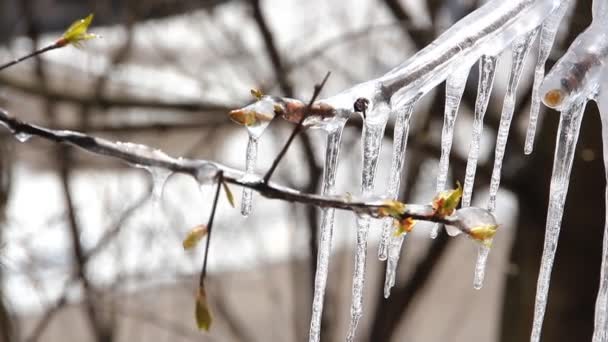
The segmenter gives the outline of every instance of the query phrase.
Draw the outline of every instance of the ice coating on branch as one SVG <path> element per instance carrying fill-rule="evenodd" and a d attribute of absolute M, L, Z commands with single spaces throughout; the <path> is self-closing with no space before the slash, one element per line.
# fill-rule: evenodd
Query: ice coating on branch
<path fill-rule="evenodd" d="M 460 103 L 466 84 L 467 79 L 470 71 L 469 66 L 456 71 L 447 78 L 446 83 L 446 99 L 445 103 L 444 120 L 441 139 L 441 153 L 437 178 L 436 192 L 438 193 L 444 190 L 447 179 L 449 168 L 449 158 L 452 145 L 453 137 L 454 124 L 457 116 Z M 431 238 L 436 238 L 439 232 L 440 224 L 435 224 L 431 231 Z"/>
<path fill-rule="evenodd" d="M 463 191 L 462 203 L 462 207 L 466 207 L 470 206 L 478 159 L 483 128 L 483 121 L 489 102 L 495 76 L 498 58 L 497 56 L 482 56 L 479 62 L 479 79 L 474 112 L 474 120 L 472 130 L 472 136 L 467 161 Z"/>
<path fill-rule="evenodd" d="M 556 35 L 559 25 L 569 6 L 570 0 L 563 0 L 557 9 L 555 9 L 542 25 L 540 30 L 539 49 L 534 75 L 529 122 L 525 141 L 524 154 L 531 154 L 533 150 L 533 146 L 540 108 L 541 98 L 541 94 L 540 87 L 545 75 L 545 65 L 553 46 Z"/>
<path fill-rule="evenodd" d="M 373 194 L 374 183 L 384 132 L 391 110 L 390 106 L 385 102 L 380 102 L 376 103 L 372 103 L 372 109 L 367 113 L 364 123 L 362 138 L 362 175 L 361 188 L 362 196 L 368 196 Z M 364 215 L 356 217 L 357 225 L 357 239 L 352 289 L 351 319 L 346 341 L 353 341 L 355 337 L 355 332 L 362 314 L 364 284 L 367 248 L 367 241 L 370 223 L 370 217 Z"/>
<path fill-rule="evenodd" d="M 489 193 L 488 207 L 490 211 L 494 211 L 496 204 L 496 197 L 500 182 L 502 168 L 502 164 L 511 123 L 515 106 L 516 93 L 526 57 L 537 34 L 538 30 L 537 28 L 524 36 L 516 40 L 513 44 L 512 61 L 507 90 L 504 99 L 499 128 L 496 141 L 494 167 L 493 168 Z"/>
<path fill-rule="evenodd" d="M 531 342 L 539 342 L 547 301 L 551 273 L 558 241 L 564 206 L 568 189 L 570 173 L 586 100 L 580 100 L 573 103 L 561 113 L 559 126 L 550 188 L 549 203 L 543 252 L 538 280 L 533 323 Z"/>
<path fill-rule="evenodd" d="M 309 342 L 318 342 L 320 339 L 321 321 L 323 309 L 323 303 L 326 286 L 334 223 L 335 208 L 323 208 L 322 214 L 319 241 L 318 245 L 317 266 L 314 283 L 314 291 L 312 307 L 312 313 L 309 337 Z M 334 192 L 341 138 L 345 120 L 339 120 L 327 131 L 326 152 L 321 195 L 328 195 Z"/>
<path fill-rule="evenodd" d="M 417 97 L 403 107 L 395 112 L 397 112 L 394 130 L 392 157 L 387 196 L 390 199 L 396 199 L 399 192 L 401 178 L 405 157 L 410 124 L 410 119 L 414 108 L 419 98 Z M 383 222 L 383 227 L 381 239 L 378 249 L 378 256 L 380 260 L 386 260 L 390 235 L 393 228 L 393 218 L 386 218 Z"/>
<path fill-rule="evenodd" d="M 548 74 L 541 86 L 541 92 L 544 104 L 557 110 L 569 107 L 573 102 L 577 102 L 581 98 L 587 98 L 597 91 L 600 82 L 601 70 L 608 55 L 608 45 L 606 41 L 608 37 L 605 26 L 607 20 L 594 20 L 592 25 L 576 38 L 573 43 Z"/>
<path fill-rule="evenodd" d="M 459 68 L 473 65 L 483 54 L 494 54 L 503 50 L 509 46 L 513 40 L 523 37 L 528 33 L 541 25 L 546 18 L 559 4 L 560 0 L 516 0 L 510 1 L 494 0 L 487 3 L 458 22 L 440 36 L 431 44 L 411 58 L 382 77 L 380 81 L 389 92 L 394 94 L 392 101 L 398 103 L 408 100 L 418 93 L 426 93 Z"/>

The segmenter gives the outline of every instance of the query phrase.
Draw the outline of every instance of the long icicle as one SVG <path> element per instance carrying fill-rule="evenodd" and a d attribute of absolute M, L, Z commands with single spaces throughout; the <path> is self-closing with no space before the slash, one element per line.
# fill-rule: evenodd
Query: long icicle
<path fill-rule="evenodd" d="M 249 134 L 246 156 L 246 166 L 245 168 L 247 175 L 252 175 L 255 173 L 255 169 L 257 161 L 258 139 L 255 135 Z M 251 214 L 252 206 L 252 200 L 253 194 L 252 190 L 247 188 L 243 188 L 242 196 L 241 209 L 241 214 L 246 217 Z"/>
<path fill-rule="evenodd" d="M 320 338 L 321 321 L 323 309 L 323 303 L 327 280 L 329 262 L 333 232 L 335 209 L 325 207 L 322 211 L 322 215 L 320 233 L 318 244 L 317 267 L 315 275 L 311 323 L 310 327 L 309 342 L 318 342 Z M 326 146 L 326 155 L 321 194 L 328 195 L 334 192 L 341 138 L 344 122 L 328 131 Z"/>
<path fill-rule="evenodd" d="M 470 67 L 464 67 L 456 71 L 447 78 L 446 83 L 445 108 L 444 113 L 444 120 L 441 139 L 441 153 L 438 171 L 436 189 L 437 193 L 444 190 L 447 179 L 449 168 L 449 158 L 452 146 L 454 125 L 457 116 L 460 103 L 466 84 L 467 79 L 470 71 Z M 437 237 L 441 224 L 435 224 L 432 229 L 430 235 L 433 239 Z"/>
<path fill-rule="evenodd" d="M 399 191 L 401 175 L 406 152 L 411 114 L 420 96 L 417 96 L 401 108 L 398 112 L 395 124 L 394 140 L 393 145 L 393 157 L 391 165 L 391 171 L 389 183 L 389 194 L 390 198 L 396 198 Z M 395 274 L 402 245 L 405 237 L 404 235 L 397 237 L 391 236 L 393 221 L 392 219 L 388 219 L 383 222 L 383 227 L 381 244 L 384 243 L 388 259 L 385 278 L 385 293 L 388 286 L 388 293 L 395 282 Z"/>
<path fill-rule="evenodd" d="M 403 109 L 397 110 L 395 122 L 393 141 L 393 149 L 387 197 L 392 199 L 396 199 L 399 191 L 401 178 L 406 152 L 408 133 L 409 135 L 409 125 L 412 112 L 420 96 L 417 96 L 405 105 Z M 381 239 L 378 250 L 378 256 L 380 260 L 387 260 L 388 246 L 393 225 L 393 218 L 386 218 L 383 223 L 383 227 Z"/>
<path fill-rule="evenodd" d="M 608 119 L 606 109 L 600 106 L 600 115 L 602 123 L 602 133 L 603 151 L 604 165 L 607 183 L 605 197 L 606 208 L 605 219 L 605 224 L 603 240 L 602 257 L 600 279 L 600 283 L 596 301 L 594 327 L 592 342 L 605 342 L 608 338 Z"/>
<path fill-rule="evenodd" d="M 569 5 L 569 0 L 563 0 L 560 5 L 546 20 L 543 24 L 540 31 L 539 46 L 539 51 L 534 75 L 529 122 L 526 134 L 524 152 L 527 156 L 532 153 L 533 149 L 535 135 L 540 109 L 541 97 L 540 88 L 545 75 L 545 65 L 553 46 L 557 31 L 560 23 Z"/>
<path fill-rule="evenodd" d="M 568 189 L 570 174 L 584 110 L 586 104 L 584 99 L 576 102 L 561 113 L 556 146 L 553 169 L 551 178 L 549 203 L 543 252 L 537 286 L 533 324 L 530 342 L 539 342 L 547 301 L 551 273 L 558 242 L 563 211 Z"/>
<path fill-rule="evenodd" d="M 377 116 L 377 120 L 372 121 L 365 120 L 363 131 L 362 144 L 363 167 L 362 170 L 362 196 L 371 195 L 374 185 L 374 181 L 385 128 L 389 117 L 390 109 L 387 104 L 379 104 L 376 113 L 372 113 L 368 116 Z M 367 247 L 367 240 L 370 222 L 370 218 L 366 216 L 357 216 L 357 242 L 355 258 L 355 268 L 353 276 L 352 293 L 351 318 L 347 337 L 347 341 L 353 341 L 355 336 L 357 326 L 362 315 L 363 297 Z"/>
<path fill-rule="evenodd" d="M 502 164 L 515 105 L 516 95 L 517 88 L 523 68 L 525 59 L 531 47 L 533 41 L 539 29 L 537 29 L 518 39 L 513 43 L 513 49 L 511 71 L 509 77 L 508 85 L 504 100 L 496 143 L 494 166 L 492 173 L 489 195 L 488 208 L 491 212 L 495 209 L 496 203 L 496 197 L 500 183 Z"/>
<path fill-rule="evenodd" d="M 472 136 L 469 150 L 464 183 L 462 201 L 462 207 L 466 207 L 470 206 L 478 159 L 483 127 L 483 120 L 488 106 L 496 72 L 498 57 L 485 55 L 480 59 L 479 66 L 479 78 L 477 96 L 475 104 L 474 119 L 472 130 Z"/>

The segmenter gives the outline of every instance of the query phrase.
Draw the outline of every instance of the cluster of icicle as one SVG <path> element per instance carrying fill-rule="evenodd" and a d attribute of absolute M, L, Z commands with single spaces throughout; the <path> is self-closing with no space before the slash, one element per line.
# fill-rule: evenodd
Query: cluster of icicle
<path fill-rule="evenodd" d="M 419 99 L 441 82 L 446 82 L 446 97 L 444 123 L 441 140 L 441 155 L 437 180 L 437 191 L 445 190 L 454 124 L 470 68 L 479 60 L 479 79 L 472 134 L 463 189 L 462 207 L 470 206 L 484 118 L 492 89 L 499 55 L 509 48 L 512 55 L 508 83 L 504 99 L 495 149 L 495 157 L 487 209 L 494 211 L 500 182 L 502 162 L 515 106 L 516 94 L 524 63 L 537 37 L 539 42 L 528 131 L 526 135 L 525 154 L 531 154 L 541 101 L 561 113 L 550 193 L 545 243 L 538 283 L 534 320 L 531 341 L 538 342 L 545 310 L 550 276 L 557 243 L 575 147 L 586 100 L 597 99 L 602 114 L 604 145 L 608 144 L 608 96 L 598 96 L 603 90 L 601 85 L 608 87 L 608 77 L 602 67 L 608 56 L 608 36 L 604 27 L 608 24 L 608 1 L 594 0 L 592 26 L 579 36 L 545 79 L 544 69 L 560 23 L 571 0 L 492 0 L 457 23 L 417 54 L 381 77 L 355 86 L 339 94 L 317 102 L 332 109 L 332 116 L 310 116 L 304 123 L 307 127 L 321 129 L 327 132 L 326 154 L 321 194 L 333 194 L 343 127 L 349 117 L 361 110 L 352 106 L 361 97 L 367 100 L 362 138 L 363 161 L 361 191 L 363 196 L 373 195 L 378 158 L 385 127 L 390 116 L 395 116 L 392 164 L 386 197 L 397 198 L 405 158 L 410 118 Z M 320 341 L 320 328 L 334 224 L 334 209 L 326 208 L 322 213 L 309 342 Z M 371 218 L 357 215 L 357 241 L 352 291 L 351 322 L 346 341 L 352 341 L 362 312 L 367 240 Z M 378 254 L 380 260 L 387 260 L 384 294 L 387 298 L 395 283 L 396 269 L 405 237 L 392 234 L 392 220 L 388 217 L 384 222 Z M 601 283 L 597 301 L 594 341 L 606 341 L 608 328 L 608 224 L 604 242 Z M 267 119 L 249 127 L 250 138 L 247 150 L 247 170 L 253 176 L 257 142 L 267 124 Z M 292 100 L 265 96 L 253 104 L 257 112 L 267 112 L 270 119 L 277 113 L 276 106 Z M 474 276 L 474 288 L 481 289 L 489 247 L 480 245 Z M 251 211 L 251 193 L 243 192 L 243 215 Z M 440 227 L 436 224 L 430 236 L 436 238 Z M 608 146 L 604 146 L 605 162 L 608 170 Z"/>

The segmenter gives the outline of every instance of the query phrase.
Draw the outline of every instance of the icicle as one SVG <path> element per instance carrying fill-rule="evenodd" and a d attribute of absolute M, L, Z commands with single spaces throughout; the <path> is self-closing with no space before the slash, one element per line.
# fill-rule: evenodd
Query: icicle
<path fill-rule="evenodd" d="M 456 71 L 447 78 L 446 83 L 446 93 L 444 119 L 441 141 L 441 154 L 438 171 L 436 190 L 437 193 L 444 190 L 447 179 L 449 167 L 449 158 L 452 144 L 454 124 L 457 116 L 460 103 L 466 84 L 470 69 L 469 66 Z M 433 239 L 437 237 L 441 224 L 435 224 L 431 231 L 430 235 Z"/>
<path fill-rule="evenodd" d="M 401 252 L 402 246 L 405 238 L 405 234 L 398 236 L 392 236 L 390 239 L 390 243 L 388 247 L 388 260 L 386 266 L 386 271 L 384 287 L 384 297 L 387 298 L 390 296 L 390 292 L 392 288 L 395 284 L 396 275 L 396 271 Z"/>
<path fill-rule="evenodd" d="M 537 123 L 540 109 L 541 97 L 540 87 L 545 75 L 545 65 L 553 45 L 559 25 L 569 5 L 569 0 L 563 0 L 555 11 L 546 19 L 541 28 L 539 42 L 539 52 L 535 69 L 529 122 L 525 142 L 524 153 L 528 155 L 532 153 Z"/>
<path fill-rule="evenodd" d="M 397 198 L 400 186 L 401 175 L 406 152 L 410 118 L 414 108 L 420 96 L 417 96 L 401 109 L 397 111 L 394 131 L 393 146 L 393 150 L 391 166 L 387 197 L 393 199 Z M 378 251 L 378 256 L 380 260 L 387 260 L 388 247 L 390 236 L 393 226 L 393 218 L 386 218 L 383 223 L 383 229 Z"/>
<path fill-rule="evenodd" d="M 570 173 L 585 105 L 584 100 L 579 100 L 561 113 L 550 188 L 550 193 L 544 246 L 537 287 L 531 342 L 539 342 L 541 330 L 546 307 L 551 273 L 559 236 L 561 221 L 569 183 Z"/>
<path fill-rule="evenodd" d="M 362 140 L 362 194 L 364 197 L 372 194 L 379 156 L 385 129 L 390 112 L 390 106 L 386 103 L 376 103 L 374 109 L 368 114 L 364 124 Z M 364 283 L 367 247 L 367 240 L 370 222 L 369 216 L 357 216 L 357 242 L 355 260 L 355 268 L 353 276 L 352 294 L 351 317 L 350 324 L 347 336 L 347 341 L 353 341 L 358 323 L 362 313 Z"/>
<path fill-rule="evenodd" d="M 310 329 L 309 342 L 318 342 L 320 338 L 321 321 L 323 309 L 323 303 L 326 286 L 333 231 L 335 209 L 325 207 L 322 211 L 322 217 L 318 244 L 317 267 L 315 275 L 311 323 Z M 331 195 L 334 191 L 341 137 L 345 121 L 341 121 L 339 125 L 332 126 L 328 133 L 326 145 L 326 155 L 321 195 Z"/>
<path fill-rule="evenodd" d="M 494 166 L 492 173 L 489 195 L 488 208 L 492 212 L 495 208 L 496 197 L 500 183 L 502 164 L 515 104 L 516 91 L 523 68 L 525 59 L 531 47 L 533 41 L 539 29 L 533 31 L 518 39 L 513 44 L 513 49 L 512 62 L 508 85 L 504 100 L 498 134 L 496 144 Z"/>
<path fill-rule="evenodd" d="M 389 184 L 389 194 L 392 198 L 396 198 L 399 189 L 401 173 L 405 156 L 409 126 L 409 119 L 414 107 L 423 94 L 419 94 L 403 106 L 403 111 L 399 113 L 395 128 L 395 137 L 393 155 L 393 159 L 391 167 L 391 178 Z M 391 233 L 393 226 L 393 220 L 385 220 L 383 228 L 381 244 L 386 244 L 384 248 L 387 254 L 387 259 L 384 290 L 384 295 L 386 299 L 390 294 L 390 290 L 395 284 L 396 271 L 403 243 L 405 238 L 405 234 L 398 236 L 392 236 Z M 382 247 L 379 251 L 381 253 Z"/>
<path fill-rule="evenodd" d="M 255 174 L 255 169 L 257 161 L 258 139 L 257 137 L 250 133 L 249 136 L 246 155 L 246 177 L 250 176 Z M 253 194 L 252 190 L 247 188 L 243 188 L 242 198 L 241 205 L 241 214 L 246 217 L 251 213 L 252 207 L 252 198 Z"/>
<path fill-rule="evenodd" d="M 464 182 L 462 202 L 462 207 L 466 207 L 470 206 L 474 181 L 479 153 L 480 144 L 483 128 L 483 121 L 488 105 L 493 86 L 498 58 L 495 56 L 482 56 L 479 65 L 479 77 L 477 97 L 475 102 L 474 119 L 472 130 L 472 136 L 469 150 Z"/>
<path fill-rule="evenodd" d="M 606 93 L 608 89 L 608 72 L 604 71 L 601 78 L 602 82 L 600 92 L 595 98 L 599 109 L 602 126 L 602 131 L 603 153 L 605 173 L 607 182 L 606 185 L 605 202 L 606 206 L 604 235 L 603 240 L 602 257 L 600 277 L 600 282 L 597 296 L 595 310 L 594 330 L 592 342 L 604 342 L 608 340 L 608 98 Z M 594 16 L 596 9 L 594 6 Z"/>
<path fill-rule="evenodd" d="M 489 247 L 482 245 L 479 248 L 476 263 L 474 277 L 474 288 L 478 290 L 482 288 L 485 275 L 485 271 L 487 259 L 490 251 Z"/>
<path fill-rule="evenodd" d="M 608 207 L 607 205 L 605 216 L 605 225 L 603 241 L 600 281 L 596 302 L 595 313 L 594 330 L 592 342 L 605 342 L 608 338 Z M 607 183 L 605 199 L 608 205 L 608 116 L 608 108 L 598 103 L 600 110 L 600 114 L 602 122 L 602 132 L 603 150 L 604 164 Z"/>

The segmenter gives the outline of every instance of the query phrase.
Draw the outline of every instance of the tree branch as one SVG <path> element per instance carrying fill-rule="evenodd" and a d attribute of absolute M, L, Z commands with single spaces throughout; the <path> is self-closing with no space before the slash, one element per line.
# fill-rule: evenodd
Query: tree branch
<path fill-rule="evenodd" d="M 380 216 L 380 209 L 390 209 L 390 203 L 382 199 L 378 200 L 354 199 L 348 196 L 324 196 L 306 193 L 269 182 L 264 182 L 261 177 L 256 180 L 244 179 L 245 172 L 228 167 L 219 163 L 200 159 L 174 158 L 159 150 L 143 145 L 111 141 L 76 132 L 54 130 L 26 123 L 9 116 L 5 111 L 0 109 L 0 123 L 7 127 L 15 136 L 37 136 L 50 141 L 74 146 L 92 153 L 120 159 L 132 165 L 164 168 L 171 171 L 190 175 L 200 182 L 215 182 L 219 176 L 228 183 L 252 189 L 267 198 L 312 205 L 320 207 L 328 207 L 355 212 L 360 215 Z M 464 228 L 463 223 L 457 215 L 443 217 L 436 215 L 431 205 L 420 205 L 412 204 L 405 206 L 400 214 L 401 218 L 411 218 L 417 220 L 437 222 Z"/>

